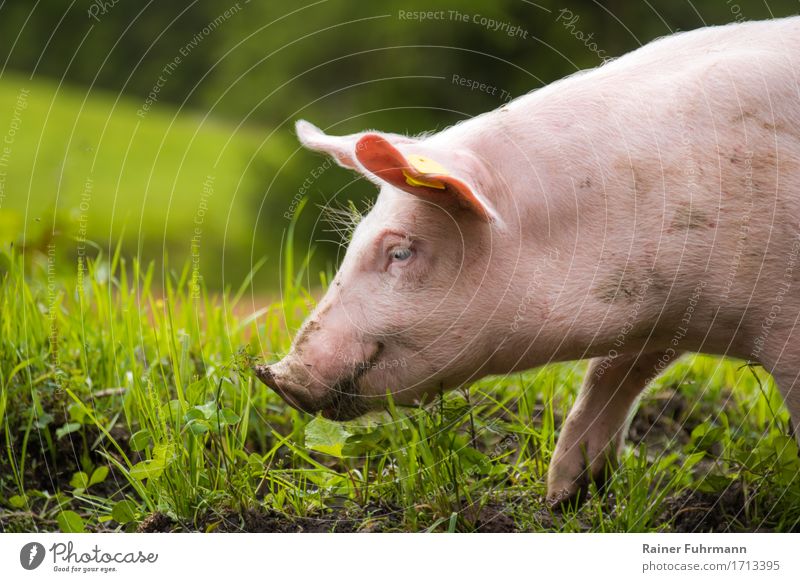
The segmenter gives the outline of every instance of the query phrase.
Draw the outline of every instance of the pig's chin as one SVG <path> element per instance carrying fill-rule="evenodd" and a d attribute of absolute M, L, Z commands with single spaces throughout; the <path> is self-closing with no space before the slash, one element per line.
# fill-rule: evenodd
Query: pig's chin
<path fill-rule="evenodd" d="M 360 393 L 357 384 L 356 379 L 351 379 L 346 381 L 340 382 L 333 386 L 327 396 L 321 404 L 319 408 L 323 417 L 330 420 L 339 421 L 345 421 L 354 419 L 366 413 L 369 409 L 366 400 Z"/>
<path fill-rule="evenodd" d="M 371 357 L 360 365 L 356 365 L 351 376 L 333 385 L 318 407 L 324 418 L 337 421 L 345 421 L 354 419 L 366 413 L 370 408 L 368 400 L 362 393 L 359 384 L 364 381 L 364 377 L 369 373 L 383 352 L 384 344 L 378 341 Z"/>

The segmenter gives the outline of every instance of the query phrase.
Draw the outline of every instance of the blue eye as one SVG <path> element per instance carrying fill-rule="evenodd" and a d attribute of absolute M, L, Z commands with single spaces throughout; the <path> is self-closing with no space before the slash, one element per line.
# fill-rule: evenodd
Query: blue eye
<path fill-rule="evenodd" d="M 391 250 L 390 255 L 392 260 L 400 262 L 410 259 L 413 253 L 411 249 L 407 247 L 398 247 Z"/>

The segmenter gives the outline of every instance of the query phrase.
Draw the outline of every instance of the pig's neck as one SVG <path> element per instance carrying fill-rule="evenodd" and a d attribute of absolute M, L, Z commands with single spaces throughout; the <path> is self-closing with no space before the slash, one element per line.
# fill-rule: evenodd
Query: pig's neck
<path fill-rule="evenodd" d="M 500 266 L 504 279 L 514 281 L 496 328 L 497 336 L 506 338 L 491 363 L 496 373 L 529 368 L 553 361 L 580 359 L 606 354 L 613 347 L 620 327 L 629 324 L 632 329 L 626 338 L 625 349 L 631 350 L 640 348 L 638 319 L 629 322 L 630 301 L 610 301 L 600 292 L 615 293 L 614 284 L 602 262 L 609 252 L 633 252 L 625 231 L 630 231 L 630 191 L 617 183 L 611 192 L 601 176 L 613 175 L 612 162 L 598 160 L 596 148 L 614 145 L 594 143 L 601 131 L 594 134 L 554 108 L 531 114 L 519 109 L 493 112 L 502 138 L 493 142 L 486 139 L 477 140 L 472 146 L 501 179 L 502 189 L 495 196 L 501 214 L 507 221 L 503 244 L 509 245 Z M 623 289 L 618 293 L 635 295 L 643 281 L 634 281 L 632 289 Z"/>

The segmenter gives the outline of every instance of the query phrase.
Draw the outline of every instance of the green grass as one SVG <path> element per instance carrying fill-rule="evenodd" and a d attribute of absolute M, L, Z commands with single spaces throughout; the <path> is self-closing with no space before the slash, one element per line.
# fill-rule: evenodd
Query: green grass
<path fill-rule="evenodd" d="M 162 288 L 153 288 L 153 268 L 102 255 L 91 262 L 82 281 L 48 274 L 48 256 L 0 254 L 0 531 L 202 530 L 466 531 L 485 530 L 554 531 L 797 530 L 800 517 L 800 463 L 794 441 L 787 436 L 788 417 L 767 374 L 738 362 L 698 356 L 681 361 L 650 387 L 634 420 L 618 470 L 601 493 L 593 488 L 586 504 L 558 513 L 544 504 L 546 472 L 562 420 L 573 401 L 586 365 L 582 363 L 556 364 L 526 373 L 485 379 L 466 392 L 455 392 L 423 409 L 389 409 L 340 425 L 294 411 L 254 378 L 249 368 L 254 358 L 275 358 L 288 349 L 289 330 L 298 327 L 311 303 L 309 294 L 293 281 L 279 304 L 248 305 L 249 286 L 193 300 L 189 291 L 190 268 L 170 272 Z M 290 259 L 287 274 L 296 269 Z"/>

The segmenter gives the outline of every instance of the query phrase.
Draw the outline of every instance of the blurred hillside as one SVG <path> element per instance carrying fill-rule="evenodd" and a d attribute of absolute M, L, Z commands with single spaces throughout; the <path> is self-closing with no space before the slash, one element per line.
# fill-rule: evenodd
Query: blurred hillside
<path fill-rule="evenodd" d="M 0 235 L 3 245 L 13 242 L 32 251 L 56 244 L 63 268 L 73 268 L 77 254 L 111 248 L 121 241 L 125 252 L 160 261 L 166 253 L 172 265 L 195 261 L 209 285 L 238 284 L 258 259 L 267 258 L 257 282 L 275 287 L 281 247 L 297 199 L 304 193 L 310 198 L 295 235 L 301 251 L 317 246 L 313 271 L 336 263 L 336 245 L 321 218 L 320 205 L 364 200 L 374 194 L 374 187 L 335 167 L 331 172 L 318 155 L 298 151 L 293 134 L 293 120 L 303 117 L 337 134 L 371 128 L 410 133 L 442 128 L 585 67 L 591 67 L 671 32 L 740 20 L 784 16 L 798 12 L 797 1 L 744 2 L 630 1 L 489 1 L 391 0 L 371 3 L 348 0 L 289 2 L 248 1 L 136 2 L 129 0 L 8 0 L 0 4 L 0 126 L 6 148 L 0 161 Z"/>

